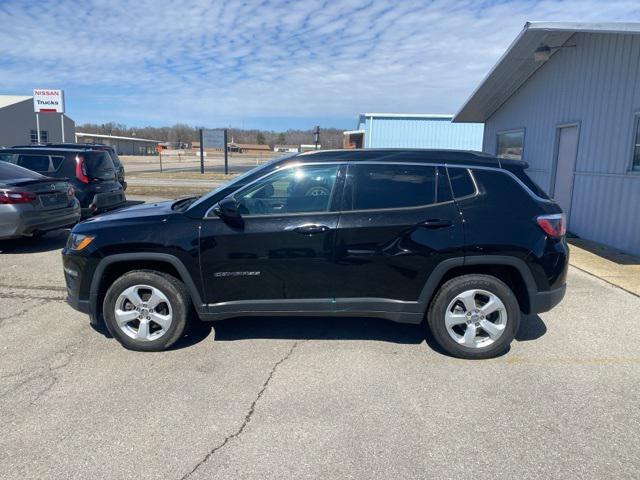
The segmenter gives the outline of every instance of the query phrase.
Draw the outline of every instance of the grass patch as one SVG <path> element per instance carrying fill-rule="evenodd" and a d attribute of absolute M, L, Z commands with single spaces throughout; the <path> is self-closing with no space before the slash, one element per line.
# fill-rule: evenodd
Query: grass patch
<path fill-rule="evenodd" d="M 131 178 L 142 179 L 146 178 L 167 179 L 211 180 L 222 181 L 229 181 L 238 175 L 238 172 L 233 172 L 228 175 L 222 173 L 206 172 L 203 175 L 198 172 L 168 172 L 164 173 L 156 172 L 136 172 L 126 175 Z"/>
<path fill-rule="evenodd" d="M 173 198 L 171 199 L 195 195 L 201 195 L 212 190 L 214 188 L 203 186 L 145 186 L 129 185 L 126 191 L 126 195 L 134 195 L 151 196 L 167 198 Z"/>

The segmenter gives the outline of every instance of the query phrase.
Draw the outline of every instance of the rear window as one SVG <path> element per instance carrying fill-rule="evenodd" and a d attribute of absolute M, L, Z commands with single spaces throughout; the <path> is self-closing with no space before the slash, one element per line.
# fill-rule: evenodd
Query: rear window
<path fill-rule="evenodd" d="M 50 164 L 48 155 L 19 155 L 17 163 L 18 165 L 33 171 L 40 173 L 45 173 L 49 172 Z"/>
<path fill-rule="evenodd" d="M 535 183 L 526 173 L 523 169 L 519 168 L 514 168 L 506 167 L 505 169 L 512 173 L 523 183 L 536 195 L 544 199 L 549 199 L 549 197 L 544 190 Z"/>
<path fill-rule="evenodd" d="M 117 154 L 118 153 L 112 152 L 114 151 L 109 151 L 109 153 L 113 162 L 116 167 L 120 168 L 122 164 Z"/>
<path fill-rule="evenodd" d="M 0 181 L 4 180 L 19 179 L 41 179 L 42 176 L 30 170 L 25 169 L 7 162 L 0 162 Z"/>
<path fill-rule="evenodd" d="M 113 177 L 115 172 L 113 161 L 107 152 L 101 152 L 96 151 L 92 152 L 84 153 L 87 173 L 90 177 L 99 178 Z"/>

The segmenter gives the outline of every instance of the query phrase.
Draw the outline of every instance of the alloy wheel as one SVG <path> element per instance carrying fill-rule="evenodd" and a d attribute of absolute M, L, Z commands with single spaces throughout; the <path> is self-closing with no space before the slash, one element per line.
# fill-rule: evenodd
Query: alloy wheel
<path fill-rule="evenodd" d="M 507 313 L 505 305 L 495 294 L 485 290 L 474 289 L 465 291 L 459 294 L 449 303 L 445 315 L 445 323 L 447 331 L 453 340 L 463 346 L 470 348 L 481 348 L 486 347 L 494 343 L 501 337 L 505 330 L 507 322 Z"/>
<path fill-rule="evenodd" d="M 153 341 L 164 335 L 170 327 L 172 322 L 172 307 L 167 297 L 160 289 L 147 285 L 134 285 L 124 290 L 117 298 L 115 306 L 115 319 L 120 330 L 133 339 L 141 341 Z"/>

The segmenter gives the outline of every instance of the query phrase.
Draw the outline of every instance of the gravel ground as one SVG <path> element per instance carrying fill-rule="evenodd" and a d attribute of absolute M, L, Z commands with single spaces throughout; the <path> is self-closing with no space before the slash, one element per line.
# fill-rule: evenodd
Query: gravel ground
<path fill-rule="evenodd" d="M 65 305 L 60 253 L 66 234 L 60 231 L 37 241 L 0 243 L 0 339 L 0 478 L 24 479 L 227 478 L 231 479 L 334 478 L 525 478 L 639 478 L 640 466 L 640 298 L 575 269 L 570 270 L 567 297 L 554 311 L 526 319 L 509 353 L 489 361 L 458 361 L 442 354 L 420 328 L 371 319 L 273 318 L 227 320 L 214 326 L 199 325 L 171 351 L 162 353 L 132 353 L 90 327 L 85 316 Z"/>

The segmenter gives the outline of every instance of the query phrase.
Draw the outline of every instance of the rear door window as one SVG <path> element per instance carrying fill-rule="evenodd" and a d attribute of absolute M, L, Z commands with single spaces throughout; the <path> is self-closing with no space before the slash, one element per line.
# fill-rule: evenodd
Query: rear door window
<path fill-rule="evenodd" d="M 476 190 L 475 185 L 467 168 L 453 168 L 449 167 L 448 169 L 449 176 L 454 197 L 457 199 L 475 194 Z"/>
<path fill-rule="evenodd" d="M 23 167 L 36 172 L 41 173 L 48 173 L 50 170 L 50 160 L 48 155 L 20 155 L 18 158 L 17 164 Z"/>
<path fill-rule="evenodd" d="M 12 160 L 13 154 L 7 153 L 1 153 L 0 151 L 0 162 L 9 162 Z"/>
<path fill-rule="evenodd" d="M 355 163 L 350 165 L 348 186 L 345 192 L 345 210 L 367 210 L 390 209 L 425 206 L 444 201 L 450 200 L 450 193 L 448 189 L 438 188 L 438 169 L 433 166 L 398 164 L 363 164 Z M 446 181 L 446 176 L 441 178 Z"/>

